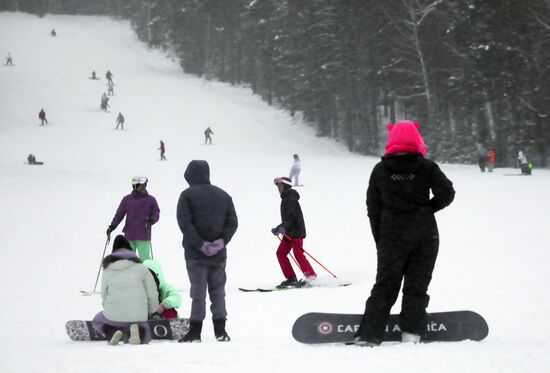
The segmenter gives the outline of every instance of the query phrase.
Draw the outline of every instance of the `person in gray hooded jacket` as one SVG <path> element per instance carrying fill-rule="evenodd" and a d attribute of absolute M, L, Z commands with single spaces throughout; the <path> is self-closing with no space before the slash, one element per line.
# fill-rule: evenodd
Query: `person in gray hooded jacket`
<path fill-rule="evenodd" d="M 218 341 L 229 341 L 225 326 L 227 313 L 225 302 L 226 265 L 227 253 L 226 246 L 230 241 L 237 229 L 238 221 L 234 206 L 230 195 L 220 188 L 211 184 L 209 166 L 205 160 L 193 160 L 188 165 L 184 176 L 189 185 L 180 195 L 177 207 L 177 221 L 183 236 L 183 245 L 185 253 L 186 266 L 191 286 L 190 295 L 192 300 L 190 320 L 190 331 L 178 342 L 200 342 L 203 321 L 205 317 L 206 299 L 207 288 L 210 297 L 215 336 Z"/>
<path fill-rule="evenodd" d="M 101 291 L 103 311 L 98 313 L 92 321 L 93 328 L 109 339 L 109 344 L 116 345 L 126 335 L 130 344 L 147 344 L 152 338 L 147 322 L 149 315 L 153 314 L 158 306 L 158 291 L 154 280 L 149 270 L 145 267 L 132 249 L 128 241 L 122 235 L 118 235 L 113 242 L 113 252 L 103 259 L 103 271 Z"/>

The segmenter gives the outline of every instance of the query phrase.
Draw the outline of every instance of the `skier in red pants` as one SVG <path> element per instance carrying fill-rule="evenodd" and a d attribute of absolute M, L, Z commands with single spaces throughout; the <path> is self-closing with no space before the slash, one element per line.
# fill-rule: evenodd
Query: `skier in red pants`
<path fill-rule="evenodd" d="M 277 286 L 278 288 L 297 287 L 305 286 L 305 281 L 298 281 L 296 275 L 288 258 L 288 254 L 292 251 L 300 269 L 303 273 L 307 280 L 316 278 L 316 274 L 311 265 L 304 255 L 303 244 L 303 240 L 306 236 L 305 225 L 301 208 L 298 201 L 300 197 L 298 193 L 292 187 L 292 180 L 286 177 L 275 178 L 274 183 L 277 187 L 282 200 L 280 208 L 282 223 L 270 231 L 275 235 L 284 235 L 277 250 L 277 257 L 284 275 L 286 279 Z"/>

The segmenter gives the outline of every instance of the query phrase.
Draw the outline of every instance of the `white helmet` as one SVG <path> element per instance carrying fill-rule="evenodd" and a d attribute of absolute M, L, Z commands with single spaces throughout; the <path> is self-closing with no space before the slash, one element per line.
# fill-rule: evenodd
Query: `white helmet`
<path fill-rule="evenodd" d="M 143 176 L 134 176 L 132 179 L 132 185 L 134 186 L 140 184 L 147 184 L 148 180 L 148 178 Z"/>

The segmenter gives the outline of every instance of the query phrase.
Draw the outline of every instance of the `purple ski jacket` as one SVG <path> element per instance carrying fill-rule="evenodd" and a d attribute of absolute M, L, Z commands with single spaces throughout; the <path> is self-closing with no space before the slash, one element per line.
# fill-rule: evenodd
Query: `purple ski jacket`
<path fill-rule="evenodd" d="M 142 192 L 134 191 L 123 198 L 119 206 L 111 223 L 111 227 L 115 229 L 126 215 L 125 227 L 122 230 L 127 240 L 151 240 L 151 225 L 155 223 L 159 220 L 160 210 L 156 200 L 153 196 L 149 195 L 147 191 Z M 147 224 L 147 219 L 149 219 L 150 224 Z"/>

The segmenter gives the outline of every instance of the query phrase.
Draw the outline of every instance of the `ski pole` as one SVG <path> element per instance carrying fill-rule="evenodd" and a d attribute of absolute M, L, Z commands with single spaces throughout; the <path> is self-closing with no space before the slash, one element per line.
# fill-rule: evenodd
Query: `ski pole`
<path fill-rule="evenodd" d="M 335 275 L 322 264 L 314 257 L 310 254 L 304 249 L 302 248 L 305 254 L 306 254 L 318 264 L 330 274 L 335 278 L 337 278 L 337 276 Z M 283 235 L 289 239 L 291 239 L 290 235 L 289 237 L 286 233 Z"/>
<path fill-rule="evenodd" d="M 107 238 L 102 256 L 102 257 L 98 271 L 98 272 L 94 286 L 93 291 L 95 293 L 102 266 L 103 259 L 104 259 L 107 247 L 110 241 L 110 237 L 108 234 Z"/>
<path fill-rule="evenodd" d="M 148 222 L 150 218 L 151 217 L 147 217 L 146 220 L 145 228 L 150 231 L 150 237 L 151 237 L 149 241 L 150 249 L 150 253 L 151 259 L 154 259 L 153 253 L 152 242 L 152 223 L 150 226 Z"/>

